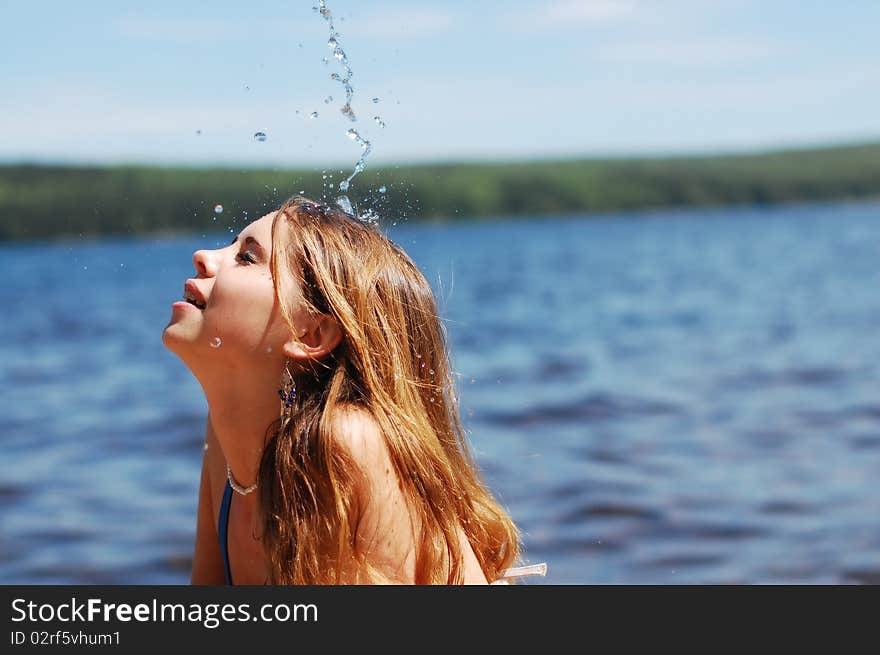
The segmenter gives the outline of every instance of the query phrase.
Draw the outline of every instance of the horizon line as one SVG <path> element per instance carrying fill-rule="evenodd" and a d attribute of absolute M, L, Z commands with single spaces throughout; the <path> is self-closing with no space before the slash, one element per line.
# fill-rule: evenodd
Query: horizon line
<path fill-rule="evenodd" d="M 520 157 L 464 156 L 456 158 L 381 160 L 374 163 L 370 168 L 377 169 L 399 168 L 404 166 L 418 168 L 461 165 L 491 165 L 613 160 L 692 159 L 723 157 L 744 157 L 783 153 L 861 147 L 880 146 L 880 135 L 868 137 L 791 143 L 792 142 L 699 150 L 672 150 L 577 153 L 549 153 L 542 155 L 525 155 Z M 122 159 L 93 160 L 70 158 L 7 158 L 0 155 L 0 167 L 25 166 L 30 167 L 113 168 L 149 168 L 207 170 L 211 169 L 286 170 L 324 170 L 351 167 L 352 163 L 327 162 L 320 164 L 267 162 L 263 163 L 228 161 L 165 161 Z"/>

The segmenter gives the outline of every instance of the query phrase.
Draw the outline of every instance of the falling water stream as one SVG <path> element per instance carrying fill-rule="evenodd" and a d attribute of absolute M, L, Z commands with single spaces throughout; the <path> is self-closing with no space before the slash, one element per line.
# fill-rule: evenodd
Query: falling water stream
<path fill-rule="evenodd" d="M 342 74 L 334 72 L 330 75 L 331 79 L 337 82 L 342 86 L 345 96 L 340 112 L 351 122 L 357 122 L 357 117 L 352 108 L 352 100 L 355 92 L 351 82 L 353 75 L 348 58 L 340 43 L 340 36 L 335 27 L 332 13 L 326 4 L 325 0 L 320 0 L 319 5 L 312 8 L 328 23 L 329 33 L 327 45 L 332 51 L 334 59 L 339 63 L 343 70 Z M 345 179 L 339 182 L 338 188 L 343 194 L 336 199 L 337 204 L 349 214 L 356 215 L 351 202 L 347 195 L 351 182 L 356 175 L 364 170 L 366 160 L 372 151 L 371 142 L 361 135 L 358 129 L 351 127 L 346 132 L 347 136 L 358 144 L 361 149 L 361 154 L 355 165 L 351 174 Z M 376 124 L 384 128 L 386 123 L 377 115 L 373 119 Z M 371 214 L 362 218 L 369 220 L 373 218 Z M 373 103 L 378 103 L 380 98 L 373 98 Z M 327 103 L 332 102 L 332 96 L 328 96 Z"/>
<path fill-rule="evenodd" d="M 348 58 L 340 43 L 340 35 L 336 29 L 331 11 L 327 6 L 325 0 L 320 0 L 318 5 L 312 8 L 327 22 L 329 33 L 327 45 L 332 51 L 333 57 L 342 68 L 342 73 L 334 72 L 330 74 L 330 78 L 342 86 L 344 93 L 344 101 L 339 111 L 352 123 L 357 123 L 357 117 L 352 107 L 354 88 L 351 82 L 353 75 Z M 355 127 L 346 129 L 346 135 L 361 147 L 361 154 L 349 176 L 338 183 L 338 188 L 341 193 L 335 200 L 336 204 L 347 213 L 365 222 L 376 224 L 379 216 L 370 209 L 360 212 L 356 211 L 347 193 L 354 177 L 365 169 L 365 161 L 372 151 L 372 144 Z M 267 140 L 267 133 L 261 130 L 253 134 L 254 140 L 261 143 Z M 217 349 L 223 345 L 220 336 L 214 336 L 209 342 L 211 347 Z M 215 204 L 214 209 L 214 220 L 225 210 L 221 204 Z M 373 120 L 379 127 L 384 128 L 385 124 L 380 115 L 374 115 Z M 324 104 L 330 105 L 335 100 L 331 94 L 324 99 Z M 332 190 L 333 184 L 326 181 L 333 176 L 325 173 L 322 177 Z M 318 111 L 313 111 L 308 115 L 312 120 L 319 117 Z M 379 97 L 372 97 L 372 103 L 377 104 L 381 101 Z M 383 185 L 379 190 L 379 194 L 384 194 L 386 189 Z M 324 63 L 329 63 L 328 58 L 324 57 Z"/>

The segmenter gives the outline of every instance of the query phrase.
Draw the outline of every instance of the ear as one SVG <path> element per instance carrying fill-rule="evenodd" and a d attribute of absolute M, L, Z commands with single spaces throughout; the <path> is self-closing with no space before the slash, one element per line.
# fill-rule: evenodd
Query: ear
<path fill-rule="evenodd" d="M 333 351 L 340 342 L 342 337 L 342 331 L 334 317 L 327 315 L 322 315 L 309 322 L 308 327 L 301 331 L 298 339 L 292 334 L 282 347 L 284 354 L 290 359 L 308 359 L 319 358 Z"/>

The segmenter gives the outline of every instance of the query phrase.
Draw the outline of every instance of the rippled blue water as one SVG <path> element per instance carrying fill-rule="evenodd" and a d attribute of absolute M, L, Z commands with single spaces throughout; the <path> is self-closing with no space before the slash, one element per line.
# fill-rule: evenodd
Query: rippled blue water
<path fill-rule="evenodd" d="M 447 226 L 403 225 L 389 232 L 421 265 L 441 299 L 460 385 L 463 418 L 486 476 L 521 528 L 529 562 L 549 561 L 548 583 L 880 582 L 880 291 L 880 203 L 651 213 L 584 220 L 576 217 Z M 189 576 L 205 405 L 198 386 L 180 362 L 162 348 L 160 336 L 191 267 L 191 251 L 219 241 L 209 237 L 1 245 L 3 321 L 0 325 L 0 387 L 3 397 L 0 556 L 0 583 L 186 583 Z"/>

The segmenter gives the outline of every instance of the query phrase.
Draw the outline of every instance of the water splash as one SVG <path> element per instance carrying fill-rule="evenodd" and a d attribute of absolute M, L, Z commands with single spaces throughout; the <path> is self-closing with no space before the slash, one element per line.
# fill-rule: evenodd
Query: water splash
<path fill-rule="evenodd" d="M 343 195 L 336 198 L 336 202 L 339 207 L 343 209 L 346 213 L 353 216 L 355 215 L 355 211 L 350 200 L 347 196 Z M 340 183 L 340 188 L 342 187 L 342 183 Z"/>
<path fill-rule="evenodd" d="M 341 113 L 351 120 L 356 122 L 356 117 L 349 103 L 347 103 L 340 109 Z"/>
<path fill-rule="evenodd" d="M 358 143 L 362 149 L 362 155 L 356 163 L 352 173 L 347 179 L 340 182 L 339 187 L 341 191 L 346 192 L 348 189 L 351 181 L 356 175 L 364 170 L 365 166 L 365 160 L 372 150 L 371 143 L 360 135 L 360 134 L 355 128 L 349 128 L 346 133 L 350 138 Z"/>
<path fill-rule="evenodd" d="M 379 215 L 375 213 L 372 209 L 368 209 L 359 215 L 358 216 L 359 219 L 372 225 L 378 225 L 380 219 Z"/>
<path fill-rule="evenodd" d="M 353 72 L 350 66 L 348 58 L 340 42 L 340 36 L 335 27 L 332 13 L 326 4 L 326 0 L 320 0 L 313 10 L 321 16 L 328 24 L 329 32 L 327 47 L 331 49 L 334 58 L 343 68 L 342 74 L 334 72 L 330 75 L 331 79 L 337 82 L 342 86 L 345 93 L 345 99 L 340 111 L 350 122 L 357 122 L 357 117 L 351 105 L 354 94 L 354 89 L 351 83 Z M 345 179 L 339 182 L 338 188 L 344 194 L 349 190 L 350 184 L 354 177 L 365 169 L 365 162 L 372 150 L 371 143 L 356 130 L 352 128 L 347 131 L 347 135 L 360 145 L 362 152 L 351 174 Z M 352 214 L 350 201 L 347 196 L 343 195 L 337 198 L 337 204 L 348 213 Z M 384 123 L 377 117 L 377 124 L 384 128 Z M 373 102 L 378 102 L 378 98 L 374 98 Z"/>

